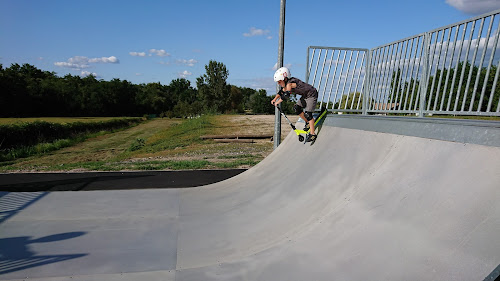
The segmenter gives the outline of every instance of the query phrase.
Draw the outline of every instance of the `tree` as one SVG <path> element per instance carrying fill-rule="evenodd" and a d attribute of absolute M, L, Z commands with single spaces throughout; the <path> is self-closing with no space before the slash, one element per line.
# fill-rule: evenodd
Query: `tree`
<path fill-rule="evenodd" d="M 266 113 L 267 114 L 272 114 L 275 112 L 275 108 L 271 104 L 272 97 L 268 96 L 267 97 L 266 91 L 261 89 L 257 92 L 251 97 L 251 102 L 252 112 L 256 114 Z"/>
<path fill-rule="evenodd" d="M 192 87 L 190 81 L 187 80 L 183 78 L 179 78 L 181 79 L 176 79 L 171 81 L 169 85 L 170 91 L 170 95 L 173 97 L 171 98 L 177 102 L 179 102 L 194 103 L 197 99 L 197 94 L 196 90 Z"/>
<path fill-rule="evenodd" d="M 243 101 L 243 95 L 242 91 L 239 87 L 232 85 L 229 87 L 231 88 L 230 93 L 230 107 L 231 111 L 240 113 L 244 112 Z"/>
<path fill-rule="evenodd" d="M 250 97 L 256 93 L 255 89 L 237 87 L 226 83 L 228 76 L 228 71 L 223 63 L 211 61 L 205 68 L 207 73 L 197 79 L 198 90 L 192 87 L 190 81 L 182 78 L 173 80 L 169 85 L 154 83 L 136 85 L 128 81 L 115 78 L 109 81 L 99 80 L 94 76 L 81 77 L 68 74 L 63 77 L 57 77 L 54 72 L 43 71 L 29 64 L 13 64 L 7 69 L 0 63 L 0 117 L 59 116 L 141 116 L 147 114 L 157 114 L 182 117 L 195 116 L 207 111 L 222 113 L 230 111 L 235 112 L 243 112 L 250 107 Z"/>
<path fill-rule="evenodd" d="M 169 87 L 162 85 L 159 83 L 149 83 L 142 86 L 141 90 L 136 97 L 136 101 L 140 106 L 140 111 L 145 114 L 155 113 L 159 114 L 165 112 L 173 110 L 175 104 L 172 98 L 169 94 Z"/>
<path fill-rule="evenodd" d="M 230 99 L 230 89 L 226 83 L 229 73 L 224 64 L 216 61 L 210 60 L 209 64 L 205 66 L 206 73 L 198 78 L 197 81 L 198 92 L 205 110 L 218 112 L 219 113 L 223 113 L 229 109 Z"/>

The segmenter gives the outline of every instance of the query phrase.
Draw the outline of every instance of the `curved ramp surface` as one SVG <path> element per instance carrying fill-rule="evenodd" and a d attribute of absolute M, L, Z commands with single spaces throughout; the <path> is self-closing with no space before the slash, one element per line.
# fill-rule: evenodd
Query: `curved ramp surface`
<path fill-rule="evenodd" d="M 194 280 L 483 280 L 500 264 L 500 208 L 497 203 L 500 198 L 500 148 L 327 126 L 323 126 L 315 145 L 298 143 L 294 134 L 289 135 L 280 147 L 255 167 L 235 177 L 219 183 L 191 189 L 106 191 L 2 194 L 1 206 L 8 209 L 8 216 L 0 225 L 1 248 L 6 248 L 0 267 L 0 278 L 5 280 L 27 278 L 41 280 L 94 280 Z M 11 204 L 12 198 L 21 203 Z"/>

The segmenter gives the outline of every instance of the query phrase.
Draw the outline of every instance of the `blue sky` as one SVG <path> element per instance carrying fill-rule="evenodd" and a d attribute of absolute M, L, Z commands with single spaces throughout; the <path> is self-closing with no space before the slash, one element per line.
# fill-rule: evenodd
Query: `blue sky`
<path fill-rule="evenodd" d="M 224 63 L 229 71 L 228 83 L 239 86 L 267 90 L 270 95 L 275 89 L 273 78 L 278 51 L 280 0 L 261 0 L 243 1 L 239 0 L 183 1 L 128 1 L 93 0 L 79 1 L 57 0 L 42 1 L 34 0 L 0 0 L 0 62 L 4 68 L 14 63 L 29 63 L 43 70 L 54 71 L 58 75 L 95 75 L 98 79 L 109 80 L 116 78 L 138 84 L 154 82 L 169 84 L 172 80 L 183 77 L 191 81 L 192 86 L 196 87 L 196 79 L 205 73 L 205 66 L 212 60 Z M 371 0 L 337 1 L 312 0 L 308 1 L 288 0 L 286 4 L 286 18 L 284 64 L 290 68 L 293 76 L 304 79 L 307 46 L 323 46 L 371 48 L 436 28 L 467 19 L 480 14 L 500 8 L 500 0 L 430 0 L 408 1 L 395 0 L 375 1 Z"/>

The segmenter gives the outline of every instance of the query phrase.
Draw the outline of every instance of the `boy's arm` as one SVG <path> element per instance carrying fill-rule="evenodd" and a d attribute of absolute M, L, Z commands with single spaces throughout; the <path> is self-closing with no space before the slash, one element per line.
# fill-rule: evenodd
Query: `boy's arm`
<path fill-rule="evenodd" d="M 279 94 L 277 94 L 273 100 L 272 99 L 271 104 L 275 105 L 273 106 L 278 106 L 283 100 Z"/>
<path fill-rule="evenodd" d="M 281 96 L 283 92 L 283 89 L 280 89 L 276 95 L 271 102 L 271 104 L 275 105 L 276 106 L 282 102 L 283 100 L 283 98 Z"/>

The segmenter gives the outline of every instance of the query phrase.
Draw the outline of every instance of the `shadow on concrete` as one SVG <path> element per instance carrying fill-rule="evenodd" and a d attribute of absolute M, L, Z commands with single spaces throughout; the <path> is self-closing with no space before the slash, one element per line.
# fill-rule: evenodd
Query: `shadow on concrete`
<path fill-rule="evenodd" d="M 84 232 L 68 232 L 44 237 L 36 239 L 26 236 L 6 238 L 0 239 L 0 275 L 44 265 L 55 263 L 86 256 L 88 254 L 38 255 L 28 245 L 36 243 L 40 243 L 55 242 L 75 238 L 87 234 Z"/>
<path fill-rule="evenodd" d="M 34 203 L 42 198 L 48 194 L 44 192 L 22 193 L 14 193 L 0 192 L 0 224 Z"/>

